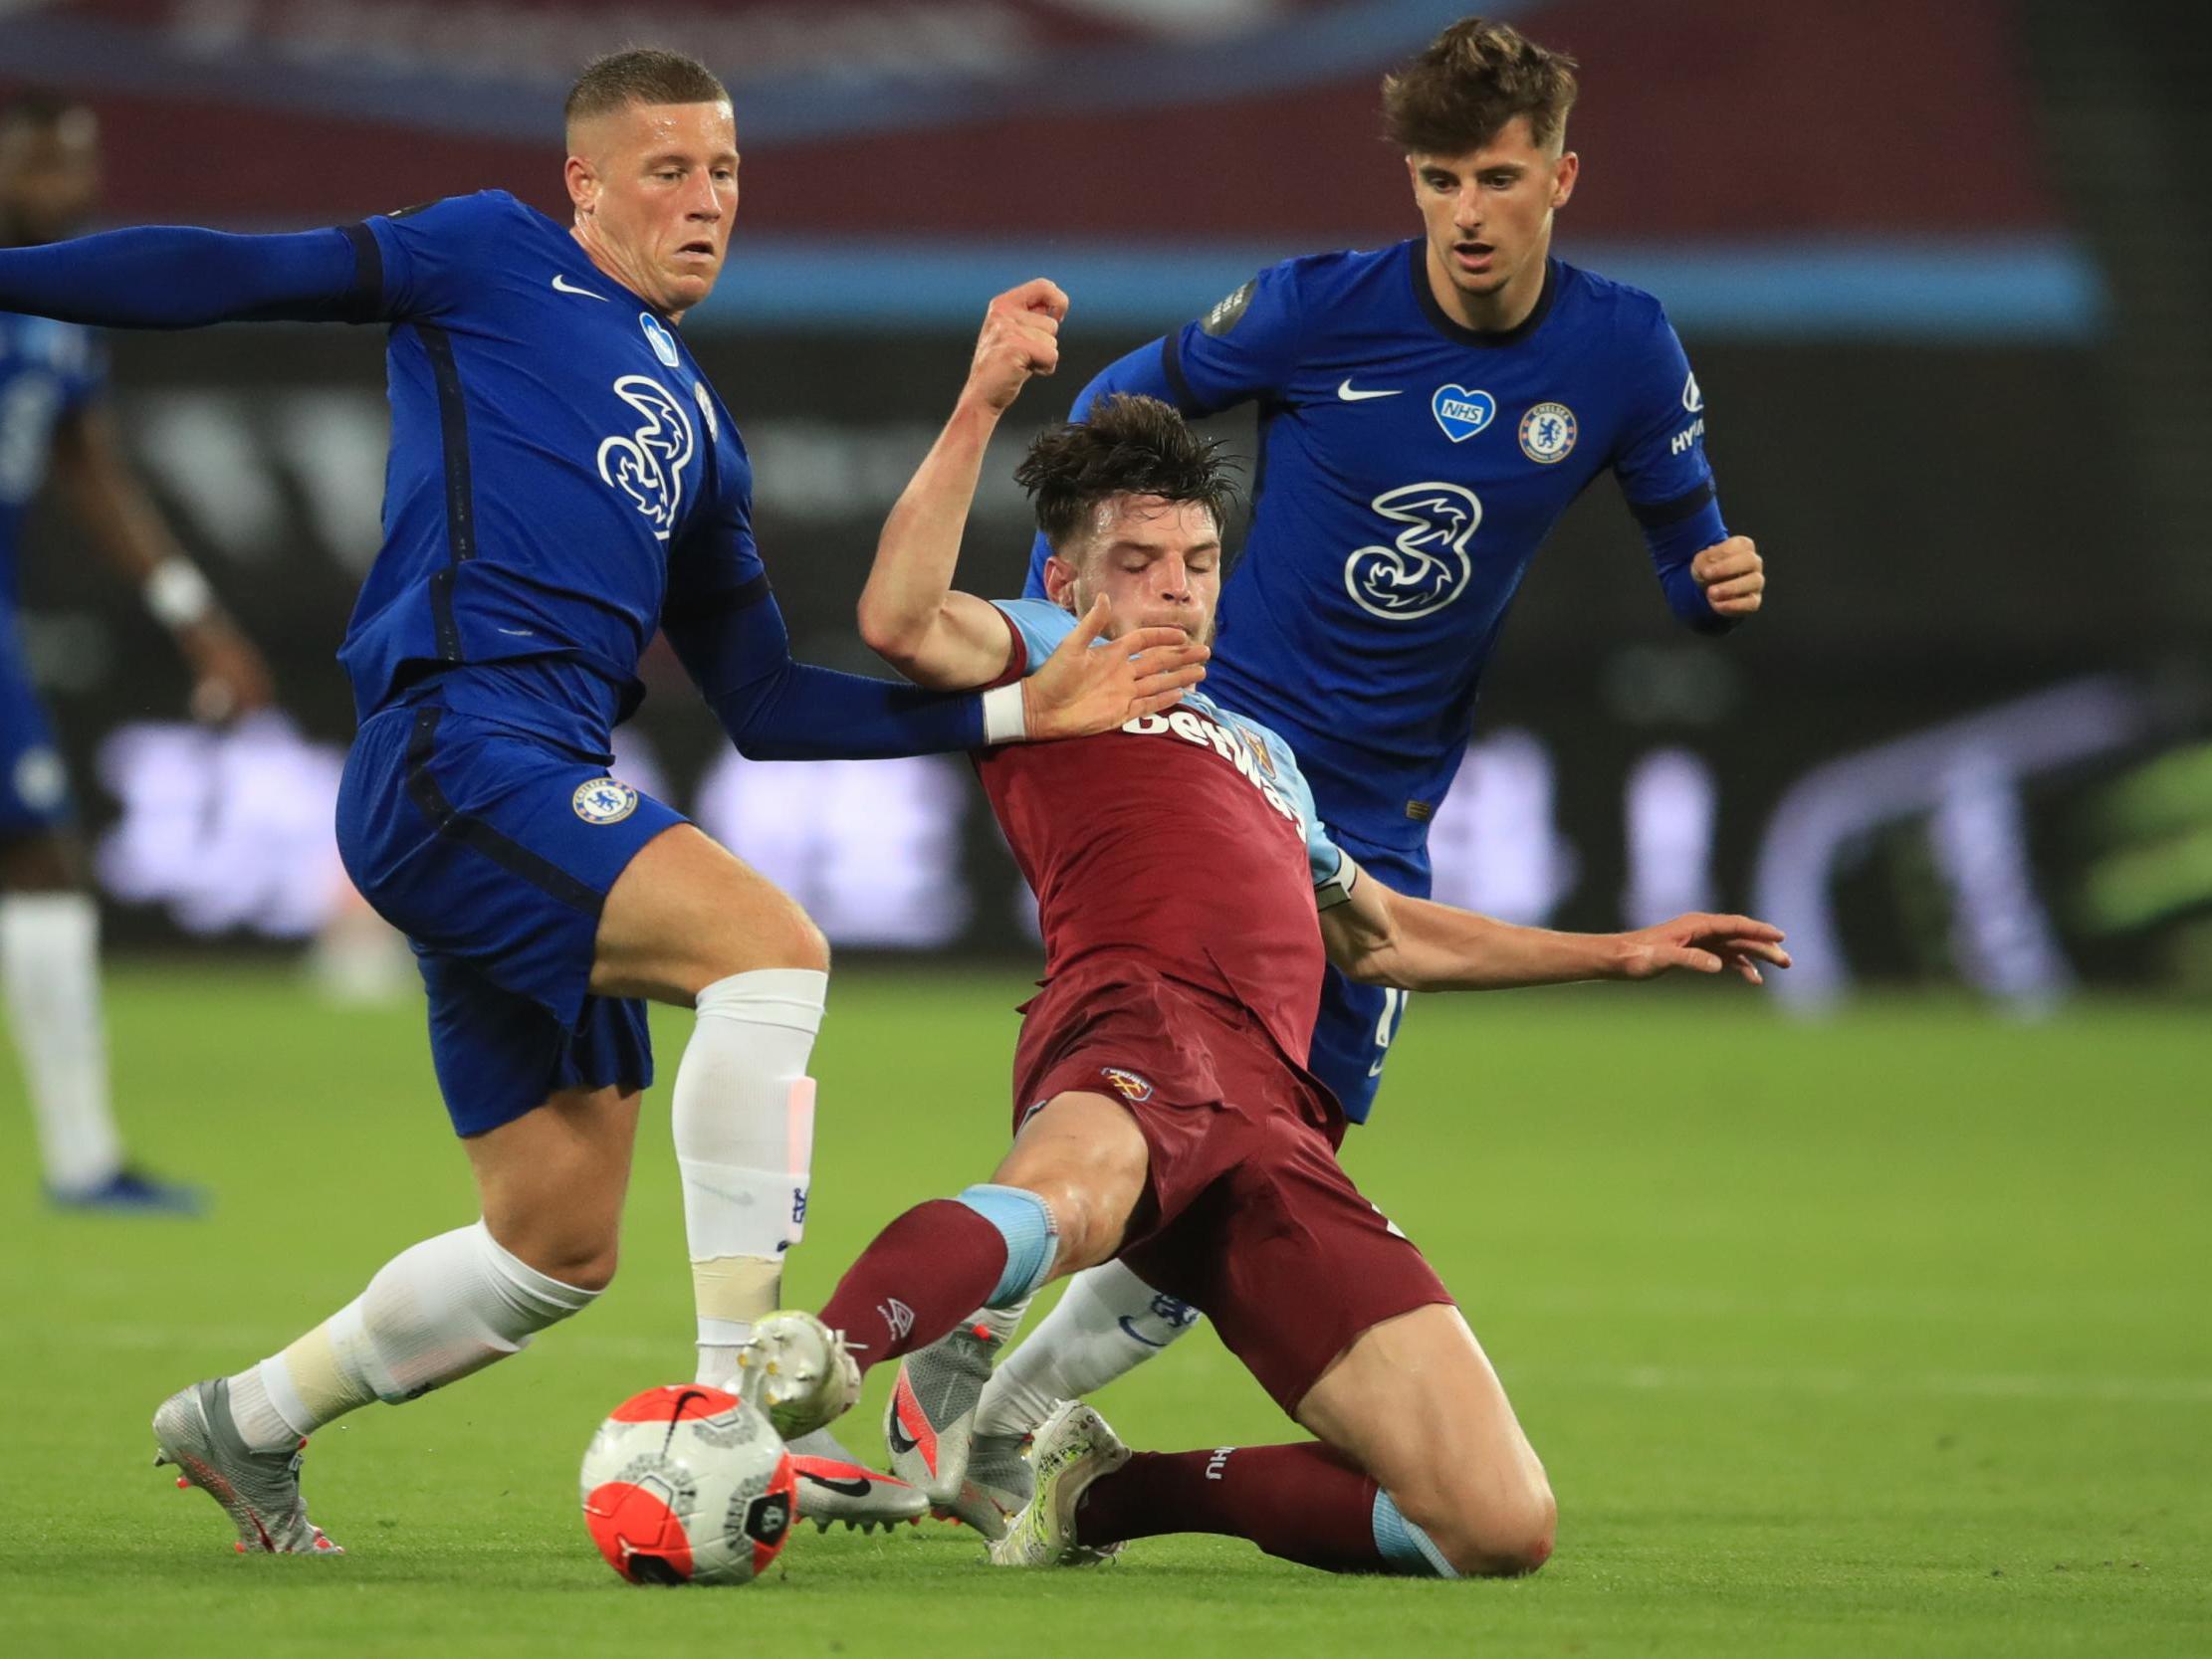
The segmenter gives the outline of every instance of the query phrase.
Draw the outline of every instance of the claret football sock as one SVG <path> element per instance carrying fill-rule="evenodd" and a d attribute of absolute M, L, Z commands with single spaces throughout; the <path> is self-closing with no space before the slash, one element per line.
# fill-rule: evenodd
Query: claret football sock
<path fill-rule="evenodd" d="M 863 1368 L 935 1343 L 982 1306 L 1006 1306 L 1026 1298 L 1049 1274 L 1057 1243 L 1048 1208 L 1038 1196 L 1012 1187 L 973 1187 L 959 1198 L 931 1200 L 904 1213 L 882 1231 L 847 1272 L 819 1316 L 825 1325 L 844 1334 L 849 1350 Z"/>
<path fill-rule="evenodd" d="M 1271 1555 L 1320 1569 L 1344 1572 L 1405 1572 L 1384 1555 L 1375 1522 L 1378 1484 L 1324 1445 L 1309 1442 L 1170 1453 L 1136 1453 L 1119 1469 L 1101 1476 L 1086 1489 L 1076 1511 L 1076 1541 L 1099 1548 L 1134 1539 L 1180 1533 L 1206 1533 L 1246 1539 Z"/>
<path fill-rule="evenodd" d="M 0 975 L 35 1117 L 47 1185 L 58 1194 L 83 1193 L 99 1186 L 121 1168 L 121 1147 L 111 1113 L 98 961 L 99 915 L 93 898 L 81 892 L 11 893 L 0 898 Z"/>
<path fill-rule="evenodd" d="M 672 1127 L 681 1178 L 697 1315 L 698 1382 L 722 1386 L 735 1374 L 738 1349 L 759 1317 L 780 1306 L 783 1255 L 801 1236 L 810 1175 L 815 1084 L 804 1074 L 824 1010 L 827 974 L 805 969 L 761 969 L 729 976 L 706 987 L 696 999 L 697 1022 L 678 1068 L 673 1091 Z"/>
<path fill-rule="evenodd" d="M 480 1222 L 413 1245 L 382 1267 L 356 1300 L 277 1354 L 230 1378 L 233 1417 L 248 1446 L 259 1451 L 285 1446 L 346 1412 L 377 1399 L 398 1404 L 521 1350 L 533 1335 L 582 1310 L 599 1294 L 543 1275 L 503 1248 Z"/>
<path fill-rule="evenodd" d="M 1024 1341 L 998 1363 L 982 1397 L 976 1422 L 979 1433 L 1021 1435 L 1031 1434 L 1061 1400 L 1084 1398 L 1150 1358 L 1198 1324 L 1201 1316 L 1188 1305 L 1157 1292 L 1118 1259 L 1086 1270 L 1071 1279 L 1056 1306 Z"/>

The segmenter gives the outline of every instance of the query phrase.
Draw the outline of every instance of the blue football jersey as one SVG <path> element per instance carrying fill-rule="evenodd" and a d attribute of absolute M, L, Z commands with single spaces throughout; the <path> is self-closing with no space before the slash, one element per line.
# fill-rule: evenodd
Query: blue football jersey
<path fill-rule="evenodd" d="M 751 528 L 751 466 L 734 423 L 676 331 L 642 300 L 600 272 L 564 228 L 505 192 L 489 190 L 355 227 L 365 310 L 392 322 L 387 362 L 392 424 L 381 549 L 361 591 L 341 651 L 361 719 L 396 701 L 429 701 L 598 754 L 642 694 L 635 671 L 671 594 L 699 601 L 765 581 Z"/>
<path fill-rule="evenodd" d="M 1569 505 L 1602 471 L 1612 470 L 1648 534 L 1703 515 L 1711 540 L 1721 535 L 1703 444 L 1702 398 L 1675 333 L 1653 296 L 1553 260 L 1532 314 L 1513 330 L 1487 334 L 1457 325 L 1433 297 L 1420 239 L 1376 251 L 1319 255 L 1271 266 L 1197 321 L 1108 369 L 1077 404 L 1120 389 L 1167 397 L 1193 417 L 1256 403 L 1259 437 L 1249 537 L 1224 586 L 1207 692 L 1280 731 L 1295 748 L 1334 827 L 1358 844 L 1418 850 L 1461 760 L 1483 665 L 1533 554 Z M 1660 578 L 1675 609 L 1696 626 L 1717 623 L 1685 571 L 1689 550 L 1660 559 Z M 1027 591 L 1042 593 L 1040 538 Z"/>
<path fill-rule="evenodd" d="M 94 332 L 80 325 L 0 312 L 0 602 L 12 605 L 17 591 L 18 550 L 24 520 L 47 476 L 54 430 L 60 420 L 100 395 L 105 382 L 105 352 Z"/>

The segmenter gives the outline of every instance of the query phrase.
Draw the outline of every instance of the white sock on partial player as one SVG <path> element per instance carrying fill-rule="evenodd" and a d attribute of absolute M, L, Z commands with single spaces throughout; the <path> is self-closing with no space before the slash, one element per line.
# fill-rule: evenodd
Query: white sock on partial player
<path fill-rule="evenodd" d="M 1153 1289 L 1117 1259 L 1073 1276 L 1055 1307 L 1023 1343 L 997 1364 L 979 1404 L 975 1427 L 979 1434 L 1032 1434 L 1060 1401 L 1083 1398 L 1157 1354 L 1200 1321 L 1198 1311 Z"/>
<path fill-rule="evenodd" d="M 396 1404 L 520 1351 L 533 1335 L 582 1310 L 599 1294 L 547 1277 L 502 1248 L 481 1222 L 412 1245 L 381 1268 L 356 1300 L 280 1352 L 230 1378 L 230 1403 L 240 1434 L 256 1450 L 283 1448 L 338 1416 L 377 1399 Z"/>
<path fill-rule="evenodd" d="M 115 1175 L 121 1164 L 121 1145 L 111 1113 L 99 969 L 99 917 L 94 899 L 84 893 L 30 893 L 0 897 L 0 974 L 36 1120 L 45 1179 L 59 1193 L 87 1192 Z"/>
<path fill-rule="evenodd" d="M 730 976 L 707 986 L 696 999 L 697 1021 L 678 1068 L 673 1091 L 672 1126 L 681 1179 L 697 1316 L 697 1382 L 721 1387 L 734 1375 L 737 1351 L 759 1318 L 780 1306 L 783 1254 L 802 1237 L 811 1161 L 814 1086 L 805 1071 L 824 1010 L 827 974 L 813 969 L 762 969 Z"/>

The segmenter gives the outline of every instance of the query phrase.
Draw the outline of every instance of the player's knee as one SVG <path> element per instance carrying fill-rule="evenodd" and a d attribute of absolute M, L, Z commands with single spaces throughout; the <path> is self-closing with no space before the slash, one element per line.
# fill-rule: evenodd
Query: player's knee
<path fill-rule="evenodd" d="M 494 1235 L 505 1249 L 535 1271 L 577 1290 L 595 1293 L 605 1290 L 615 1276 L 619 1255 L 617 1230 L 578 1224 L 538 1227 L 515 1239 Z"/>
<path fill-rule="evenodd" d="M 1469 1576 L 1519 1576 L 1539 1570 L 1551 1557 L 1556 1542 L 1557 1506 L 1547 1483 L 1539 1481 L 1506 1497 L 1490 1493 L 1480 1502 L 1456 1506 L 1436 1541 L 1457 1570 Z"/>
<path fill-rule="evenodd" d="M 797 904 L 787 901 L 774 907 L 768 915 L 734 923 L 726 943 L 721 969 L 727 974 L 759 969 L 797 969 L 826 972 L 830 962 L 830 945 L 821 931 Z"/>

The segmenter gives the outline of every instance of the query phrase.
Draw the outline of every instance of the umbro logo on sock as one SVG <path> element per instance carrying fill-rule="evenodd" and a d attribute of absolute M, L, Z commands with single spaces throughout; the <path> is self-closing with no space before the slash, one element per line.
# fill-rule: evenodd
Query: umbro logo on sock
<path fill-rule="evenodd" d="M 900 1300 L 893 1298 L 878 1307 L 879 1316 L 883 1318 L 894 1342 L 903 1340 L 912 1332 L 915 1317 L 911 1308 Z"/>

